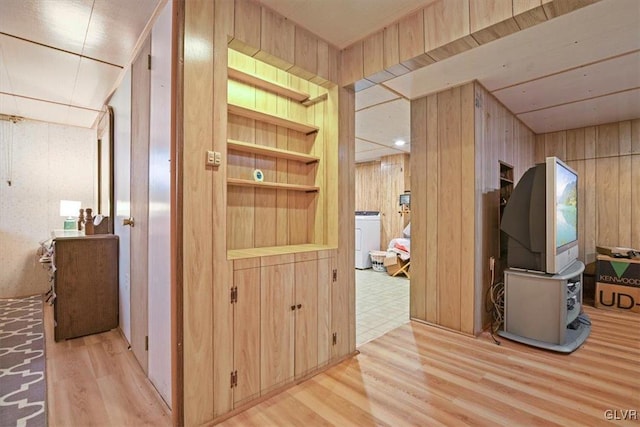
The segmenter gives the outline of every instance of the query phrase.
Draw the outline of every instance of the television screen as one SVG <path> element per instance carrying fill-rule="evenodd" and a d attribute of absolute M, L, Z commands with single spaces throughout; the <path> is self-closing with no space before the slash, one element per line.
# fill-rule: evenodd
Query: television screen
<path fill-rule="evenodd" d="M 525 172 L 517 183 L 504 209 L 500 227 L 508 236 L 507 247 L 507 263 L 508 267 L 544 272 L 548 274 L 557 274 L 572 264 L 578 258 L 578 194 L 577 190 L 578 174 L 559 159 L 555 157 L 547 157 L 545 162 L 536 165 Z"/>
<path fill-rule="evenodd" d="M 577 175 L 559 163 L 555 162 L 556 172 L 556 222 L 557 226 L 556 235 L 556 248 L 560 248 L 565 245 L 577 240 Z"/>

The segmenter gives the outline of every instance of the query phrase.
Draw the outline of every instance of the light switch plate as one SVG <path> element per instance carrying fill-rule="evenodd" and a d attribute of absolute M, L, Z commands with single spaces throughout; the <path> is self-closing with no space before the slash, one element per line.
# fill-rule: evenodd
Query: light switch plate
<path fill-rule="evenodd" d="M 207 157 L 206 164 L 210 166 L 220 166 L 221 164 L 221 153 L 216 151 L 207 151 Z"/>

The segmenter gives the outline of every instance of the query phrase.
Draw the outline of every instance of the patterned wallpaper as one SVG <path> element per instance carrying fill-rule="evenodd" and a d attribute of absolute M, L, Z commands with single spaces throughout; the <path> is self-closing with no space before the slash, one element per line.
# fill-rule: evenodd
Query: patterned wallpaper
<path fill-rule="evenodd" d="M 61 199 L 80 200 L 83 207 L 95 208 L 96 200 L 97 147 L 95 130 L 33 121 L 25 121 L 15 124 L 0 120 L 0 298 L 43 293 L 48 289 L 47 274 L 38 261 L 37 252 L 39 242 L 50 237 L 51 230 L 63 228 L 64 218 L 59 216 L 59 203 Z"/>

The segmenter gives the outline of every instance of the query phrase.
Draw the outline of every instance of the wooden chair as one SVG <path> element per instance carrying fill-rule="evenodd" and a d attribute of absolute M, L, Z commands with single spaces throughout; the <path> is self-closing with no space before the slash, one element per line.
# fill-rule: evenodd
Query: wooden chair
<path fill-rule="evenodd" d="M 392 277 L 396 277 L 398 275 L 402 273 L 403 274 L 409 279 L 410 279 L 410 274 L 409 269 L 411 261 L 409 259 L 403 266 L 392 274 Z"/>

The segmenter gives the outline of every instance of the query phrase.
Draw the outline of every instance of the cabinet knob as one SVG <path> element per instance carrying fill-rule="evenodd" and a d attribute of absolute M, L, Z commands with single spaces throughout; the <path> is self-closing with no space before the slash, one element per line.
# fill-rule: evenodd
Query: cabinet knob
<path fill-rule="evenodd" d="M 295 305 L 291 305 L 291 309 L 292 311 L 296 309 L 296 306 Z"/>
<path fill-rule="evenodd" d="M 123 219 L 123 226 L 127 226 L 134 227 L 135 223 L 134 218 L 130 217 L 131 218 L 127 218 Z"/>
<path fill-rule="evenodd" d="M 299 309 L 303 308 L 302 307 L 302 304 L 298 304 L 297 307 Z"/>

